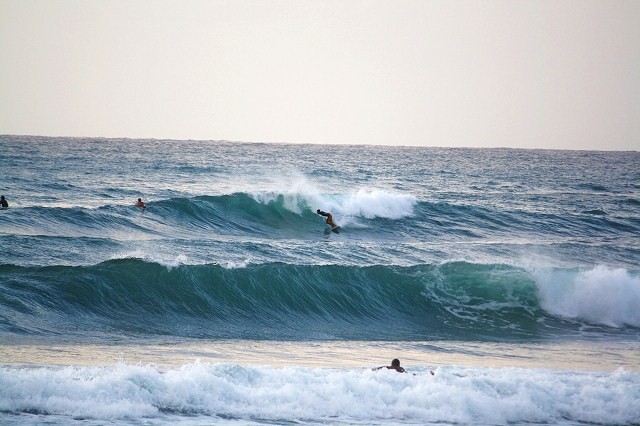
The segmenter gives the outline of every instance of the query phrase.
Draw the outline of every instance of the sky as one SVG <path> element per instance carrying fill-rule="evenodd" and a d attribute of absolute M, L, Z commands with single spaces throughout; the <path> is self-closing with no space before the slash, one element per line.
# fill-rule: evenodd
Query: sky
<path fill-rule="evenodd" d="M 605 150 L 640 150 L 640 0 L 365 0 L 0 0 L 0 134 L 86 137 L 221 140 L 255 142 L 398 145 L 453 147 L 499 147 Z"/>

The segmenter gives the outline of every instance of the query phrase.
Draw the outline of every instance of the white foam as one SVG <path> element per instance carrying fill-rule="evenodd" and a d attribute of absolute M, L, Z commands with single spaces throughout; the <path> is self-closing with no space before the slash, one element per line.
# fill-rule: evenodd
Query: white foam
<path fill-rule="evenodd" d="M 398 422 L 416 424 L 441 423 L 485 424 L 581 422 L 607 424 L 636 423 L 640 420 L 637 403 L 640 399 L 640 374 L 620 370 L 612 373 L 562 372 L 540 370 L 443 367 L 438 369 L 435 376 L 428 374 L 429 367 L 411 369 L 417 374 L 401 374 L 388 370 L 372 371 L 368 368 L 346 370 L 296 367 L 278 368 L 229 364 L 196 363 L 165 371 L 152 366 L 118 364 L 110 367 L 22 368 L 0 367 L 0 413 L 37 412 L 104 421 L 118 419 L 134 420 L 163 415 L 162 410 L 187 416 L 202 415 L 247 420 L 259 418 L 268 421 L 393 424 Z"/>
<path fill-rule="evenodd" d="M 242 269 L 252 264 L 251 260 L 247 258 L 247 259 L 240 261 L 235 261 L 229 260 L 219 265 L 226 269 Z"/>
<path fill-rule="evenodd" d="M 274 201 L 281 195 L 284 199 L 284 207 L 293 212 L 300 214 L 306 209 L 314 211 L 318 209 L 329 211 L 336 217 L 361 217 L 369 219 L 377 218 L 398 219 L 414 215 L 413 210 L 417 202 L 416 197 L 410 194 L 402 193 L 374 188 L 359 188 L 346 193 L 330 194 L 321 192 L 315 185 L 311 183 L 302 175 L 297 175 L 286 183 L 282 182 L 278 192 L 255 192 L 250 195 L 260 203 L 267 204 Z"/>
<path fill-rule="evenodd" d="M 413 215 L 413 209 L 417 201 L 414 195 L 390 192 L 376 189 L 359 189 L 359 190 L 346 196 L 339 207 L 339 212 L 345 215 L 352 216 L 360 216 L 369 219 L 377 218 L 399 219 Z"/>
<path fill-rule="evenodd" d="M 139 259 L 149 263 L 156 263 L 166 267 L 169 270 L 178 267 L 178 266 L 188 264 L 189 261 L 186 255 L 180 254 L 172 258 L 163 257 L 157 254 L 151 254 L 143 250 L 138 249 L 126 252 L 117 253 L 111 256 L 111 260 L 128 259 Z"/>
<path fill-rule="evenodd" d="M 532 273 L 538 287 L 542 306 L 547 311 L 557 316 L 574 319 L 579 319 L 614 327 L 621 327 L 626 325 L 640 326 L 640 277 L 631 275 L 626 269 L 612 269 L 605 266 L 600 266 L 591 270 L 578 272 L 551 270 L 543 271 L 538 270 Z"/>
<path fill-rule="evenodd" d="M 281 196 L 284 200 L 284 207 L 289 210 L 300 215 L 306 209 L 312 208 L 312 205 L 322 198 L 318 189 L 313 185 L 301 174 L 296 173 L 285 181 L 281 179 L 277 182 L 271 184 L 277 187 L 278 191 L 255 191 L 250 193 L 253 199 L 263 204 L 268 204 L 275 201 Z"/>

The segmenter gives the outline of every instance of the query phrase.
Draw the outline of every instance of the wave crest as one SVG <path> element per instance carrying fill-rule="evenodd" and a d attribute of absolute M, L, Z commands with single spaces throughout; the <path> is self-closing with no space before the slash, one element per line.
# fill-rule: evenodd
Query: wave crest
<path fill-rule="evenodd" d="M 605 266 L 600 266 L 587 271 L 542 272 L 538 271 L 533 273 L 539 289 L 542 307 L 554 315 L 565 318 L 583 320 L 612 327 L 622 327 L 626 325 L 640 327 L 640 277 L 632 276 L 626 269 L 612 269 Z"/>
<path fill-rule="evenodd" d="M 544 275 L 505 265 L 486 265 L 461 262 L 404 267 L 386 266 L 293 265 L 284 263 L 219 265 L 215 264 L 185 265 L 182 258 L 171 262 L 156 263 L 134 258 L 123 258 L 88 266 L 21 267 L 10 265 L 0 266 L 0 305 L 6 313 L 0 320 L 0 330 L 25 334 L 74 333 L 89 330 L 107 333 L 140 333 L 215 338 L 291 339 L 429 340 L 436 339 L 477 340 L 519 340 L 581 333 L 585 321 L 607 333 L 633 332 L 637 326 L 640 301 L 639 280 L 623 270 L 597 269 L 583 273 L 566 270 L 553 270 Z"/>
<path fill-rule="evenodd" d="M 336 216 L 351 217 L 362 217 L 368 219 L 380 218 L 393 219 L 399 219 L 414 215 L 413 209 L 417 203 L 416 197 L 410 194 L 397 193 L 376 189 L 360 189 L 356 191 L 344 194 L 331 195 L 321 194 L 312 190 L 305 192 L 271 193 L 251 193 L 252 198 L 263 204 L 277 204 L 292 212 L 300 214 L 307 210 L 314 212 L 318 209 L 330 211 Z"/>

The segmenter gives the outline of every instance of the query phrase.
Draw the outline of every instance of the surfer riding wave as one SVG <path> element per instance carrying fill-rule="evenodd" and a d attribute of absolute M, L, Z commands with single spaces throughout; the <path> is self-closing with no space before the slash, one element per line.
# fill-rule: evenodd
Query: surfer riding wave
<path fill-rule="evenodd" d="M 339 228 L 339 227 L 333 220 L 332 214 L 328 212 L 321 211 L 320 209 L 317 209 L 317 214 L 322 216 L 326 217 L 326 223 L 331 226 L 332 230 L 333 229 Z"/>

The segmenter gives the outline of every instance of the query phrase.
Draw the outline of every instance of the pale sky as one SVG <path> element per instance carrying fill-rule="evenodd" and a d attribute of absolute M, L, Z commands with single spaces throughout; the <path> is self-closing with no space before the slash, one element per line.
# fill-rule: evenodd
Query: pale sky
<path fill-rule="evenodd" d="M 220 140 L 263 142 L 625 150 L 640 150 L 640 0 L 483 0 L 475 1 L 453 0 L 274 0 L 0 0 L 0 134 Z"/>

